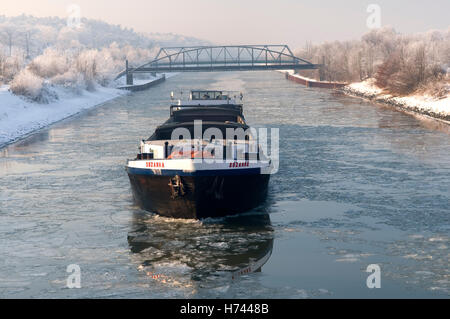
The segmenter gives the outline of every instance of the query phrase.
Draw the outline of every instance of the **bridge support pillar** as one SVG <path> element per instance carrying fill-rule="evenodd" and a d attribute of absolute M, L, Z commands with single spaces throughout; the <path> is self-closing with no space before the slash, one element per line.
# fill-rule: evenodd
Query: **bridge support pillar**
<path fill-rule="evenodd" d="M 127 73 L 126 80 L 126 85 L 131 85 L 135 84 L 133 82 L 133 73 Z"/>
<path fill-rule="evenodd" d="M 126 59 L 126 85 L 133 85 L 133 73 L 129 71 L 128 59 L 127 61 Z"/>
<path fill-rule="evenodd" d="M 323 56 L 322 59 L 322 64 L 320 68 L 319 69 L 319 77 L 320 81 L 325 81 L 325 74 L 324 70 L 325 64 L 325 56 Z"/>

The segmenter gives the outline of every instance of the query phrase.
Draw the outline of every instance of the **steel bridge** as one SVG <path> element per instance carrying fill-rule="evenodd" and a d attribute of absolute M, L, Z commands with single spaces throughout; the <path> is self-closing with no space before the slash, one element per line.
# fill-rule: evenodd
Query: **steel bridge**
<path fill-rule="evenodd" d="M 133 68 L 129 66 L 127 61 L 125 70 L 118 74 L 116 79 L 126 75 L 127 79 L 127 85 L 133 84 L 133 73 L 155 73 L 178 72 L 209 72 L 232 71 L 282 70 L 294 70 L 319 69 L 321 65 L 315 64 L 295 56 L 287 45 L 231 45 L 229 46 L 204 46 L 182 47 L 171 47 L 161 48 L 158 54 L 154 60 L 138 67 Z"/>

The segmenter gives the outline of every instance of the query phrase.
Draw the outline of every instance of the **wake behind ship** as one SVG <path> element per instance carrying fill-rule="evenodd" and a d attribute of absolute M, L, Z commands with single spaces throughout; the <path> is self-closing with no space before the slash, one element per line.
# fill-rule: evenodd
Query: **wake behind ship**
<path fill-rule="evenodd" d="M 166 217 L 192 219 L 198 219 L 231 215 L 247 211 L 262 204 L 267 196 L 271 162 L 266 158 L 254 137 L 249 132 L 249 127 L 245 121 L 242 104 L 238 104 L 236 96 L 222 91 L 202 91 L 191 91 L 188 100 L 180 100 L 170 107 L 170 118 L 162 125 L 158 127 L 150 138 L 141 142 L 139 155 L 133 160 L 129 160 L 126 167 L 136 203 L 144 209 Z"/>

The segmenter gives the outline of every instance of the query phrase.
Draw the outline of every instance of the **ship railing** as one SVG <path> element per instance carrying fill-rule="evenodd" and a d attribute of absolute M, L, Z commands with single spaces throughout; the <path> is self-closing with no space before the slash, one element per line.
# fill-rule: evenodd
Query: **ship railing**
<path fill-rule="evenodd" d="M 255 160 L 259 161 L 261 158 L 261 149 L 256 140 L 245 139 L 247 140 L 218 140 L 214 141 L 200 140 L 192 140 L 192 143 L 187 141 L 178 141 L 175 144 L 173 140 L 164 142 L 164 153 L 162 158 L 155 158 L 154 152 L 145 153 L 141 151 L 137 156 L 136 160 L 167 160 L 190 159 L 197 159 L 199 158 L 219 161 L 223 160 L 228 161 L 244 161 Z M 220 154 L 215 154 L 217 149 Z"/>
<path fill-rule="evenodd" d="M 189 105 L 183 104 L 175 105 L 171 105 L 170 110 L 170 116 L 174 116 L 174 112 L 179 111 L 183 109 L 191 108 L 206 107 L 213 107 L 217 108 L 224 107 L 233 107 L 237 108 L 241 115 L 243 112 L 243 107 L 241 104 L 229 103 L 225 103 L 223 104 L 210 104 L 206 105 L 196 104 Z"/>
<path fill-rule="evenodd" d="M 228 101 L 233 100 L 237 101 L 238 100 L 243 101 L 244 97 L 243 93 L 239 91 L 223 90 L 193 90 L 185 91 L 182 90 L 178 91 L 171 91 L 171 101 L 211 101 L 216 100 Z"/>

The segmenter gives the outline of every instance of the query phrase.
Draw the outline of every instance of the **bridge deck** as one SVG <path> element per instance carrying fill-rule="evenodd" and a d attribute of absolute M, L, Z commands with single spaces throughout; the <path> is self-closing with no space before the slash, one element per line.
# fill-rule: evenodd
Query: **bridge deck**
<path fill-rule="evenodd" d="M 319 69 L 321 65 L 315 64 L 308 65 L 306 64 L 302 65 L 296 64 L 288 64 L 284 65 L 227 65 L 185 66 L 180 65 L 180 66 L 175 65 L 167 66 L 144 67 L 131 71 L 134 73 L 145 73 L 154 72 L 158 73 L 171 72 L 209 72 L 232 71 L 252 71 L 275 70 L 292 70 Z"/>

